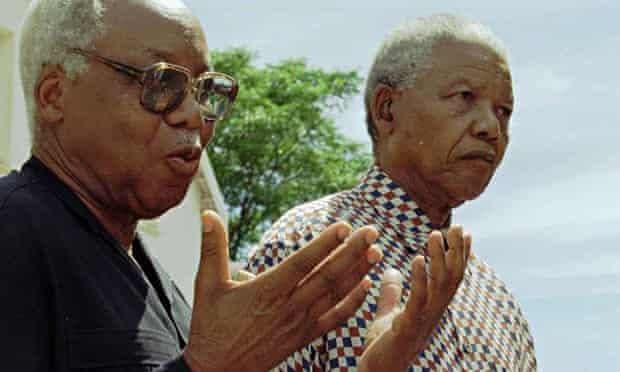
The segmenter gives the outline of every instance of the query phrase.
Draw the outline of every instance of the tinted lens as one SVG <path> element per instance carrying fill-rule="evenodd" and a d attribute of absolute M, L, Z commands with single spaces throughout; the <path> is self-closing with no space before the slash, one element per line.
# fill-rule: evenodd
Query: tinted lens
<path fill-rule="evenodd" d="M 147 72 L 143 86 L 142 103 L 148 109 L 155 112 L 168 112 L 174 109 L 183 101 L 189 81 L 189 77 L 185 73 L 170 68 L 160 67 L 151 70 Z"/>
<path fill-rule="evenodd" d="M 196 99 L 200 105 L 203 112 L 203 116 L 207 119 L 216 120 L 220 120 L 224 118 L 229 111 L 234 99 L 235 84 L 232 80 L 225 77 L 215 76 L 208 76 L 201 79 L 196 94 Z"/>

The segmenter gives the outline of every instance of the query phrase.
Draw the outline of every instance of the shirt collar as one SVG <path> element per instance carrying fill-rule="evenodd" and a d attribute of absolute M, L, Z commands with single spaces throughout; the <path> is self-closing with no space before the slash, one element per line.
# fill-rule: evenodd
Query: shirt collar
<path fill-rule="evenodd" d="M 32 176 L 36 182 L 43 183 L 50 191 L 64 203 L 69 210 L 88 226 L 88 228 L 106 240 L 120 253 L 130 262 L 130 258 L 125 250 L 120 244 L 103 226 L 86 206 L 69 187 L 65 184 L 40 160 L 33 156 L 24 164 L 22 170 Z M 137 235 L 133 242 L 136 254 L 144 256 L 142 262 L 153 266 L 152 270 L 154 271 L 164 291 L 164 294 L 168 303 L 172 301 L 173 286 L 170 277 L 160 265 L 152 256 L 142 240 Z M 164 306 L 170 306 L 169 303 Z"/>
<path fill-rule="evenodd" d="M 22 170 L 27 173 L 31 174 L 35 181 L 44 184 L 52 193 L 55 196 L 61 200 L 69 210 L 91 230 L 105 239 L 112 245 L 124 252 L 125 251 L 120 244 L 104 227 L 95 216 L 79 198 L 72 189 L 68 186 L 40 160 L 33 155 L 23 166 Z"/>
<path fill-rule="evenodd" d="M 22 169 L 25 173 L 30 173 L 36 182 L 43 184 L 58 198 L 63 202 L 72 213 L 76 215 L 92 229 L 98 232 L 103 232 L 105 231 L 99 222 L 86 206 L 68 186 L 64 183 L 40 160 L 33 155 L 23 166 Z"/>
<path fill-rule="evenodd" d="M 372 206 L 376 213 L 376 217 L 380 218 L 388 225 L 404 236 L 425 242 L 428 235 L 431 231 L 440 229 L 432 223 L 426 214 L 408 194 L 386 173 L 377 165 L 373 165 L 362 179 L 356 190 L 365 201 Z"/>

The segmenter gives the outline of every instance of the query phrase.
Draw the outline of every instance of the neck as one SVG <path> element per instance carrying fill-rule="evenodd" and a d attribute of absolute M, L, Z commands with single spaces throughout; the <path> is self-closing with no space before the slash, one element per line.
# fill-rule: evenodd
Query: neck
<path fill-rule="evenodd" d="M 452 212 L 452 207 L 448 204 L 439 202 L 441 201 L 433 195 L 423 191 L 421 192 L 416 189 L 418 188 L 409 188 L 403 187 L 407 193 L 426 214 L 434 226 L 442 227 L 449 222 L 449 218 Z"/>
<path fill-rule="evenodd" d="M 99 182 L 91 182 L 95 177 L 74 164 L 66 157 L 62 151 L 54 151 L 45 146 L 35 145 L 31 153 L 35 156 L 44 164 L 66 185 L 71 189 L 109 233 L 127 250 L 129 250 L 136 233 L 138 219 L 127 213 L 113 207 L 113 203 L 106 202 L 107 198 L 105 196 L 107 193 L 104 186 Z"/>
<path fill-rule="evenodd" d="M 408 194 L 411 199 L 421 208 L 434 226 L 441 227 L 448 223 L 453 208 L 461 204 L 451 198 L 439 187 L 425 183 L 418 174 L 414 172 L 412 173 L 398 169 L 392 168 L 388 165 L 383 165 L 377 160 L 377 165 Z"/>

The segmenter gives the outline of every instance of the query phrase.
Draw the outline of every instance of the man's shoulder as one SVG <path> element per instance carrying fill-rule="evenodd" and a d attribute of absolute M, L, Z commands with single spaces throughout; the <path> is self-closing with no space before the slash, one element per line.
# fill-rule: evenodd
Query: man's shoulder
<path fill-rule="evenodd" d="M 344 212 L 346 206 L 351 197 L 350 191 L 344 191 L 339 193 L 330 195 L 323 198 L 299 205 L 293 208 L 280 217 L 263 236 L 260 242 L 249 258 L 248 269 L 256 273 L 261 272 L 279 263 L 288 256 L 305 245 L 320 234 L 323 230 L 333 223 L 345 219 Z"/>
<path fill-rule="evenodd" d="M 30 266 L 37 267 L 41 252 L 39 242 L 45 239 L 39 232 L 45 224 L 45 218 L 53 218 L 53 214 L 43 213 L 45 209 L 41 201 L 41 197 L 33 180 L 19 172 L 15 171 L 8 175 L 0 178 L 0 236 L 1 246 L 0 253 L 2 257 L 3 274 L 13 273 L 17 275 L 15 269 L 25 270 Z"/>
<path fill-rule="evenodd" d="M 494 300 L 499 302 L 506 303 L 511 307 L 516 309 L 518 306 L 515 298 L 513 294 L 498 272 L 487 263 L 476 256 L 474 256 L 470 261 L 470 272 L 471 278 L 477 286 L 488 292 L 488 295 L 494 297 Z"/>
<path fill-rule="evenodd" d="M 33 218 L 49 208 L 50 199 L 48 190 L 39 182 L 35 179 L 16 171 L 8 175 L 0 178 L 0 221 L 7 218 L 23 220 L 28 217 Z"/>
<path fill-rule="evenodd" d="M 471 255 L 469 262 L 470 274 L 478 280 L 482 280 L 488 283 L 494 283 L 498 285 L 505 285 L 503 281 L 500 277 L 495 269 L 494 269 L 486 262 L 477 255 Z"/>
<path fill-rule="evenodd" d="M 29 247 L 36 250 L 53 235 L 58 234 L 54 225 L 60 218 L 58 205 L 59 201 L 53 194 L 48 187 L 27 173 L 14 171 L 10 174 L 0 178 L 0 240 L 3 248 L 2 253 L 7 255 L 12 247 L 17 251 Z"/>
<path fill-rule="evenodd" d="M 490 313 L 494 313 L 501 317 L 502 327 L 511 331 L 511 336 L 520 346 L 525 348 L 524 358 L 529 359 L 529 362 L 533 364 L 528 370 L 535 370 L 536 361 L 535 360 L 532 336 L 529 329 L 529 325 L 524 315 L 518 300 L 498 274 L 491 266 L 477 257 L 473 257 L 470 261 L 469 266 L 470 277 L 466 279 L 467 285 L 469 291 L 479 291 L 474 296 L 478 298 L 477 305 L 480 308 L 486 308 Z"/>
<path fill-rule="evenodd" d="M 312 240 L 314 236 L 330 225 L 345 218 L 345 208 L 350 198 L 350 191 L 345 191 L 334 194 L 309 202 L 296 206 L 288 211 L 274 223 L 264 236 L 263 239 L 306 241 Z"/>

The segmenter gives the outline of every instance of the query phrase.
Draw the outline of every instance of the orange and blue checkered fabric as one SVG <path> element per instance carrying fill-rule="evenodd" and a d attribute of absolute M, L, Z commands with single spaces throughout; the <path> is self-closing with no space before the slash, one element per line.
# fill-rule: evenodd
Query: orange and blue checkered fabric
<path fill-rule="evenodd" d="M 356 314 L 340 327 L 330 332 L 291 356 L 274 369 L 280 371 L 354 371 L 362 352 L 369 324 L 374 320 L 382 275 L 387 268 L 392 267 L 400 271 L 404 279 L 403 304 L 410 293 L 411 264 L 416 255 L 424 254 L 424 245 L 429 234 L 434 228 L 429 219 L 411 198 L 377 166 L 373 166 L 356 188 L 296 207 L 282 216 L 264 236 L 248 263 L 248 271 L 260 273 L 277 264 L 309 242 L 328 226 L 336 221 L 347 220 L 354 228 L 373 224 L 379 231 L 378 243 L 385 257 L 368 274 L 373 284 L 365 301 Z M 490 267 L 472 255 L 460 287 L 433 334 L 427 347 L 408 371 L 537 371 L 532 335 L 514 297 Z"/>

